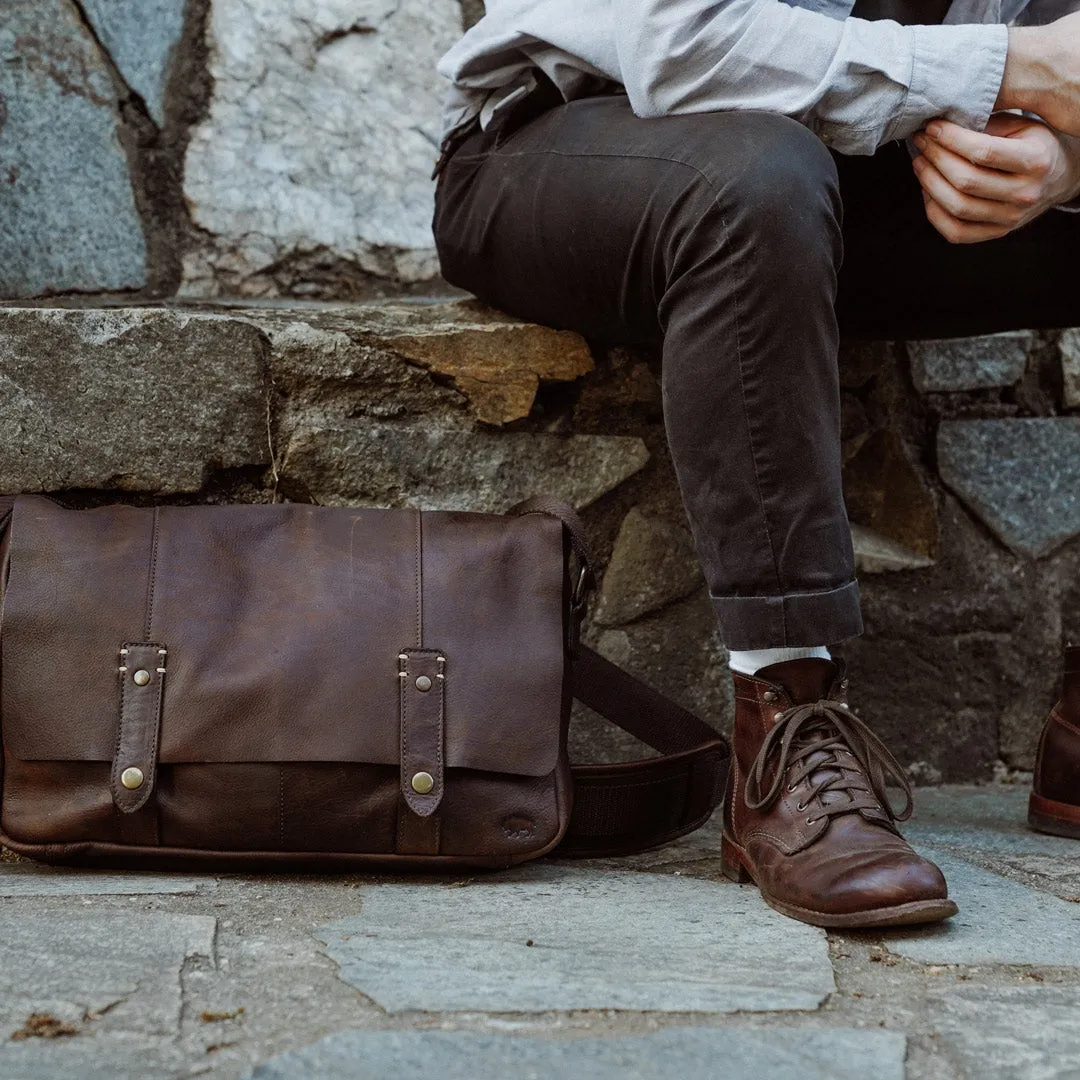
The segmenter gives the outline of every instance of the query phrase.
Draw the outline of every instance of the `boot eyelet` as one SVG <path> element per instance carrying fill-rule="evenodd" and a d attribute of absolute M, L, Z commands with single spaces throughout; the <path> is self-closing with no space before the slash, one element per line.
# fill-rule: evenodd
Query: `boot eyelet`
<path fill-rule="evenodd" d="M 801 813 L 807 810 L 807 805 L 803 803 L 799 803 L 796 808 L 797 812 Z"/>
<path fill-rule="evenodd" d="M 794 793 L 796 789 L 796 785 L 787 785 L 787 792 L 790 793 Z"/>
<path fill-rule="evenodd" d="M 806 824 L 809 826 L 813 826 L 818 819 L 807 817 L 806 820 Z"/>

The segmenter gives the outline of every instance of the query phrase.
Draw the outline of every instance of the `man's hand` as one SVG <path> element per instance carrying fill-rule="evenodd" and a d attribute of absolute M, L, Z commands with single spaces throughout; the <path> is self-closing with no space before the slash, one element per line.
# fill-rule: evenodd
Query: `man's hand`
<path fill-rule="evenodd" d="M 985 133 L 974 132 L 945 120 L 933 120 L 914 140 L 921 154 L 912 162 L 922 187 L 928 221 L 951 243 L 975 243 L 998 238 L 1032 221 L 1052 206 L 1068 201 L 1080 193 L 1080 139 L 1060 134 L 1039 121 L 1012 114 L 993 115 Z"/>

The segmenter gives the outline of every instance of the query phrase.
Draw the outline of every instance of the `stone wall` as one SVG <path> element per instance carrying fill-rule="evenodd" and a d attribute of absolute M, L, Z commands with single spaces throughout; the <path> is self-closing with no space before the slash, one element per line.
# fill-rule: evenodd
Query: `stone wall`
<path fill-rule="evenodd" d="M 601 649 L 725 725 L 730 706 L 720 647 L 664 443 L 657 359 L 519 323 L 468 303 L 405 303 L 455 294 L 439 281 L 429 228 L 441 89 L 434 60 L 481 11 L 476 0 L 7 0 L 0 34 L 0 489 L 57 491 L 68 501 L 270 499 L 499 509 L 536 490 L 563 495 L 582 508 L 607 571 L 586 633 Z M 1058 334 L 1015 333 L 972 341 L 847 345 L 842 359 L 845 484 L 863 582 L 867 636 L 846 646 L 862 704 L 919 780 L 986 777 L 995 769 L 1031 767 L 1035 734 L 1056 687 L 1059 645 L 1080 632 L 1080 329 Z M 576 730 L 582 749 L 625 752 L 625 742 L 584 718 Z M 362 307 L 312 302 L 382 298 L 393 301 Z"/>
<path fill-rule="evenodd" d="M 303 500 L 327 504 L 501 510 L 535 491 L 560 495 L 581 509 L 604 570 L 585 636 L 607 654 L 726 728 L 731 703 L 723 655 L 665 443 L 656 356 L 592 347 L 576 335 L 522 324 L 470 302 L 335 305 L 72 308 L 0 306 L 0 490 L 54 492 L 67 503 Z M 845 483 L 863 588 L 867 635 L 843 647 L 853 669 L 854 698 L 920 782 L 989 777 L 995 769 L 1031 767 L 1037 731 L 1055 691 L 1061 642 L 1080 631 L 1080 424 L 1075 416 L 1080 334 L 1009 334 L 962 342 L 848 345 L 843 353 Z M 583 714 L 574 727 L 574 748 L 581 757 L 630 753 L 630 742 Z"/>
<path fill-rule="evenodd" d="M 136 296 L 305 296 L 334 298 L 400 292 L 438 275 L 430 232 L 442 81 L 433 66 L 463 30 L 463 12 L 458 0 L 8 0 L 0 8 L 0 298 L 73 293 L 126 293 Z"/>

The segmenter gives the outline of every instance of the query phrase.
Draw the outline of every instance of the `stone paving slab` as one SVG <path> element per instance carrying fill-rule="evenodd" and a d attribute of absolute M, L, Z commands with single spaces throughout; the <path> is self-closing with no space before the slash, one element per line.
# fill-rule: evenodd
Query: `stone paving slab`
<path fill-rule="evenodd" d="M 987 857 L 1043 856 L 1062 860 L 1065 865 L 1080 860 L 1080 844 L 1077 840 L 1038 833 L 1031 830 L 1002 831 L 993 827 L 982 828 L 963 824 L 926 826 L 915 824 L 903 827 L 904 836 L 912 843 L 973 853 Z"/>
<path fill-rule="evenodd" d="M 204 1075 L 205 1069 L 192 1065 L 190 1057 L 169 1038 L 143 1039 L 134 1040 L 129 1037 L 76 1037 L 6 1042 L 0 1049 L 0 1077 L 4 1080 L 167 1080 L 178 1080 L 182 1077 Z"/>
<path fill-rule="evenodd" d="M 170 894 L 194 894 L 200 891 L 212 891 L 216 886 L 216 879 L 211 877 L 189 877 L 152 873 L 133 872 L 121 873 L 75 870 L 30 863 L 13 863 L 0 861 L 0 898 L 67 896 Z"/>
<path fill-rule="evenodd" d="M 564 1040 L 478 1035 L 470 1033 L 400 1032 L 371 1034 L 357 1031 L 338 1032 L 305 1049 L 279 1056 L 255 1070 L 250 1080 L 304 1080 L 316 1076 L 323 1080 L 429 1080 L 436 1065 L 439 1080 L 501 1080 L 513 1076 L 539 1080 L 568 1077 L 595 1080 L 668 1080 L 674 1075 L 683 1080 L 899 1080 L 904 1080 L 905 1036 L 896 1033 L 839 1028 L 828 1030 L 786 1029 L 756 1030 L 681 1028 L 648 1035 Z"/>
<path fill-rule="evenodd" d="M 421 884 L 370 885 L 361 889 L 362 911 L 324 926 L 316 934 L 341 970 L 341 977 L 390 1012 L 468 1010 L 505 1012 L 592 1009 L 720 1012 L 816 1009 L 835 986 L 824 932 L 776 914 L 763 903 L 756 889 L 681 876 L 541 867 L 453 888 Z"/>
<path fill-rule="evenodd" d="M 989 787 L 981 789 L 921 789 L 917 794 L 916 819 L 904 826 L 904 834 L 914 844 L 945 851 L 968 862 L 1070 900 L 1080 895 L 1080 844 L 1077 840 L 1043 834 L 1032 830 L 1027 823 L 1028 788 L 1026 784 L 1011 788 Z"/>
<path fill-rule="evenodd" d="M 920 929 L 889 932 L 884 935 L 886 946 L 894 953 L 923 963 L 978 965 L 993 964 L 1080 967 L 1080 906 L 1025 886 L 942 853 L 920 847 L 920 853 L 933 860 L 942 868 L 961 913 L 944 923 Z"/>
<path fill-rule="evenodd" d="M 100 1030 L 118 1030 L 152 1036 L 173 1036 L 178 1034 L 182 1001 L 180 973 L 186 961 L 214 965 L 216 920 L 209 916 L 162 914 L 66 913 L 0 914 L 0 1076 L 6 1079 L 5 1060 L 23 1044 L 8 1039 L 34 1013 L 47 1013 L 78 1027 L 81 1034 L 94 1035 Z"/>
<path fill-rule="evenodd" d="M 939 1048 L 943 1056 L 953 1064 L 956 1075 L 997 1080 L 1076 1080 L 1080 1075 L 1080 991 L 1074 986 L 1053 986 L 1044 985 L 993 989 L 970 987 L 950 992 L 931 1002 Z"/>
<path fill-rule="evenodd" d="M 988 786 L 983 788 L 956 787 L 922 788 L 916 792 L 916 811 L 914 819 L 903 827 L 905 835 L 935 847 L 962 848 L 991 855 L 1042 854 L 1080 858 L 1080 841 L 1048 835 L 1032 830 L 1027 822 L 1029 783 L 1009 787 Z"/>

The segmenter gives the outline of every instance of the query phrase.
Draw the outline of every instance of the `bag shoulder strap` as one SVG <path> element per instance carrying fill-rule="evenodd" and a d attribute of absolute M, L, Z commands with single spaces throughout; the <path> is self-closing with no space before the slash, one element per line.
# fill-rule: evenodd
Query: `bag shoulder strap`
<path fill-rule="evenodd" d="M 631 854 L 665 843 L 703 826 L 723 799 L 731 756 L 728 741 L 703 720 L 584 645 L 580 645 L 573 666 L 574 695 L 579 701 L 661 753 L 658 757 L 617 764 L 585 764 L 572 766 L 574 801 L 569 828 L 557 851 L 561 855 L 591 856 Z"/>
<path fill-rule="evenodd" d="M 702 826 L 723 799 L 731 754 L 727 740 L 703 720 L 575 639 L 576 626 L 573 632 L 573 695 L 582 703 L 659 752 L 658 757 L 617 764 L 586 764 L 573 766 L 574 805 L 568 830 L 557 850 L 560 855 L 591 856 L 630 854 L 663 844 Z M 544 514 L 559 519 L 565 527 L 581 569 L 572 600 L 571 620 L 580 621 L 586 592 L 593 586 L 595 576 L 583 525 L 575 510 L 564 501 L 548 496 L 535 496 L 510 509 L 510 515 Z"/>

